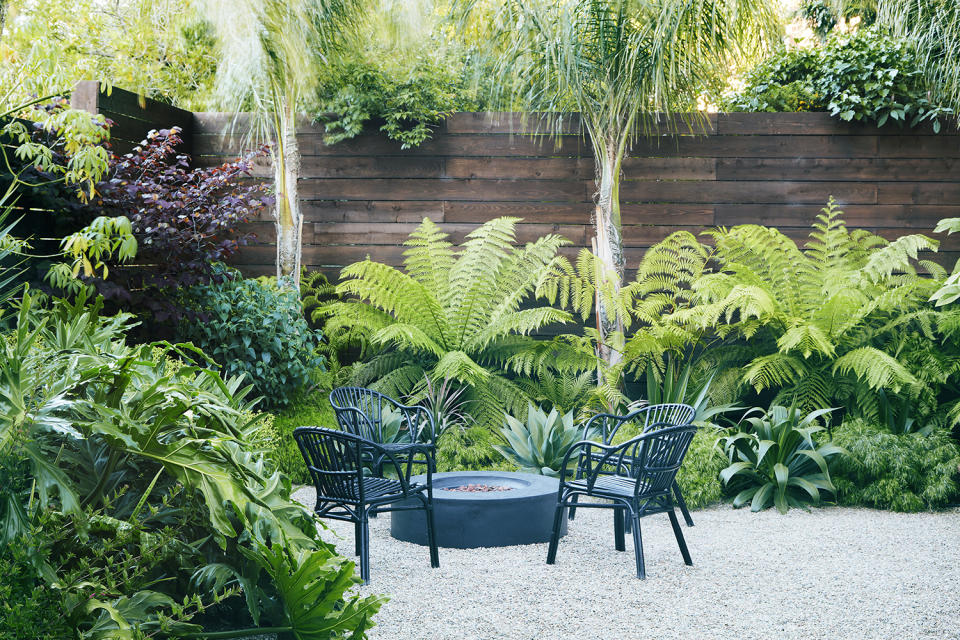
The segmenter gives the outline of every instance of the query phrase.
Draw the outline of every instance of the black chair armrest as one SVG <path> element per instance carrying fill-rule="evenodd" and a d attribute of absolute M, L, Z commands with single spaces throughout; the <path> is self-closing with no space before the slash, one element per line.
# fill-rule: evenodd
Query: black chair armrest
<path fill-rule="evenodd" d="M 432 445 L 436 443 L 436 426 L 432 414 L 424 407 L 420 405 L 406 405 L 395 403 L 395 408 L 401 411 L 408 423 L 416 416 L 418 417 L 422 415 L 424 420 L 429 428 L 429 441 Z M 418 429 L 417 434 L 418 437 L 421 431 Z"/>

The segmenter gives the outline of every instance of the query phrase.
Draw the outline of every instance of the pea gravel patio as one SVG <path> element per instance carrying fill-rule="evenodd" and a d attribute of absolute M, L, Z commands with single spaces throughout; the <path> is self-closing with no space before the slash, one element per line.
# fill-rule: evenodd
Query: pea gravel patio
<path fill-rule="evenodd" d="M 440 549 L 441 568 L 431 570 L 427 548 L 391 539 L 387 513 L 371 521 L 371 584 L 361 592 L 389 594 L 369 638 L 376 640 L 536 640 L 548 638 L 695 639 L 783 638 L 824 639 L 960 639 L 960 508 L 938 513 L 902 514 L 862 509 L 827 508 L 781 514 L 771 511 L 754 514 L 725 505 L 694 512 L 695 528 L 683 527 L 695 566 L 684 566 L 665 514 L 642 519 L 648 579 L 636 580 L 630 536 L 624 553 L 614 551 L 610 511 L 582 509 L 561 542 L 556 566 L 545 565 L 546 544 L 489 549 Z M 353 524 L 331 521 L 325 535 L 342 553 L 353 554 Z M 306 505 L 313 505 L 313 489 L 303 487 L 295 496 Z"/>

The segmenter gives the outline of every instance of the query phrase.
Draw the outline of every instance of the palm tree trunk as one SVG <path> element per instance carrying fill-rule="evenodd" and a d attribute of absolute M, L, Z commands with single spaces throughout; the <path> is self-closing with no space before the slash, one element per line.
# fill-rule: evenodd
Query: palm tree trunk
<path fill-rule="evenodd" d="M 600 164 L 595 220 L 597 245 L 596 254 L 605 268 L 604 278 L 614 278 L 614 292 L 619 293 L 622 284 L 625 264 L 622 242 L 619 197 L 620 165 L 619 146 L 615 140 L 608 140 L 603 147 L 603 154 L 596 159 Z M 597 323 L 602 339 L 599 347 L 601 356 L 608 366 L 618 364 L 622 359 L 621 353 L 604 342 L 612 332 L 623 332 L 623 320 L 618 313 L 611 322 L 602 297 L 597 298 Z"/>
<path fill-rule="evenodd" d="M 301 241 L 302 233 L 302 216 L 298 196 L 298 182 L 300 171 L 300 157 L 296 134 L 296 119 L 295 106 L 291 101 L 283 100 L 278 113 L 277 149 L 274 154 L 276 197 L 275 219 L 277 236 L 277 269 L 278 281 L 286 275 L 292 278 L 294 288 L 298 289 L 302 249 Z"/>

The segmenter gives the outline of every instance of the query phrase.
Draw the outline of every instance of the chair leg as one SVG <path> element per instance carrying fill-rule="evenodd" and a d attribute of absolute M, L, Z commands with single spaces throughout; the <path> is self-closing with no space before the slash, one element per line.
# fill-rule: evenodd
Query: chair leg
<path fill-rule="evenodd" d="M 669 515 L 676 539 L 683 557 L 685 564 L 689 566 L 693 564 L 677 517 L 674 510 L 670 510 L 667 515 Z"/>
<path fill-rule="evenodd" d="M 615 549 L 618 551 L 625 551 L 625 529 L 624 525 L 625 523 L 626 509 L 618 507 L 613 510 L 614 527 Z"/>
<path fill-rule="evenodd" d="M 355 525 L 355 555 L 359 556 L 361 553 L 362 541 L 361 543 L 362 535 L 362 528 L 361 523 L 359 520 L 354 523 Z"/>
<path fill-rule="evenodd" d="M 579 496 L 574 494 L 571 498 L 572 505 L 568 509 L 568 520 L 575 520 L 576 506 Z"/>
<path fill-rule="evenodd" d="M 635 559 L 636 563 L 637 577 L 640 579 L 645 579 L 645 567 L 643 551 L 642 537 L 639 519 L 635 511 L 631 509 L 631 516 L 634 542 Z"/>
<path fill-rule="evenodd" d="M 436 539 L 434 515 L 432 500 L 432 496 L 427 498 L 426 509 L 427 531 L 430 554 L 431 568 L 437 568 L 440 566 L 439 557 Z"/>
<path fill-rule="evenodd" d="M 563 504 L 558 502 L 555 512 L 553 527 L 548 549 L 547 560 L 547 564 L 555 564 L 560 534 L 563 510 Z"/>
<path fill-rule="evenodd" d="M 370 578 L 369 541 L 369 529 L 368 514 L 366 509 L 361 509 L 360 518 L 361 516 L 361 546 L 360 550 L 361 578 L 364 584 L 369 584 Z"/>
<path fill-rule="evenodd" d="M 690 527 L 695 526 L 693 521 L 681 492 L 678 482 L 674 481 L 672 490 L 675 497 L 676 502 L 680 509 L 686 523 Z"/>

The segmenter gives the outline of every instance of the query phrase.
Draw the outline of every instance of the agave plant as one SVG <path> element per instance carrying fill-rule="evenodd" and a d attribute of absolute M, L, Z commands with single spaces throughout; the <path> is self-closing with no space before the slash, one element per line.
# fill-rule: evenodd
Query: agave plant
<path fill-rule="evenodd" d="M 757 409 L 761 415 L 744 418 L 748 427 L 722 439 L 731 464 L 720 473 L 725 484 L 742 487 L 733 500 L 734 507 L 740 507 L 750 502 L 752 511 L 759 511 L 774 505 L 780 513 L 786 513 L 790 507 L 803 507 L 808 501 L 818 505 L 821 500 L 821 491 L 836 492 L 829 473 L 828 459 L 844 453 L 843 449 L 830 442 L 820 445 L 814 439 L 814 435 L 824 429 L 816 421 L 835 409 L 821 409 L 805 415 L 795 407 L 787 408 L 775 405 L 767 412 Z"/>
<path fill-rule="evenodd" d="M 505 424 L 500 433 L 504 440 L 504 444 L 494 446 L 507 460 L 515 464 L 524 472 L 556 477 L 560 475 L 562 460 L 570 446 L 579 439 L 580 430 L 575 427 L 572 411 L 562 415 L 554 408 L 549 414 L 530 403 L 527 409 L 527 419 L 525 423 L 505 413 Z"/>
<path fill-rule="evenodd" d="M 455 249 L 438 226 L 427 218 L 407 239 L 403 270 L 368 260 L 345 267 L 337 291 L 353 299 L 333 302 L 322 308 L 328 317 L 327 330 L 334 333 L 346 326 L 362 328 L 382 351 L 354 371 L 354 381 L 397 398 L 409 395 L 425 376 L 435 381 L 449 379 L 466 388 L 463 399 L 471 402 L 471 412 L 479 423 L 495 424 L 504 408 L 512 412 L 522 411 L 528 400 L 522 390 L 506 374 L 504 367 L 511 356 L 536 348 L 536 340 L 529 334 L 550 324 L 570 321 L 570 314 L 549 306 L 521 306 L 535 290 L 540 280 L 553 266 L 558 248 L 568 241 L 552 233 L 522 247 L 514 247 L 516 218 L 503 217 L 490 221 L 469 234 L 461 247 Z"/>

